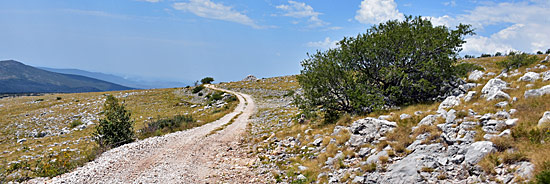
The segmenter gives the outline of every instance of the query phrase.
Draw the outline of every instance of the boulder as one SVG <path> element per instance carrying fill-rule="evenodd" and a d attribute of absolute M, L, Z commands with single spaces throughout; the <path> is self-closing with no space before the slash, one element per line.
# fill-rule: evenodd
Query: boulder
<path fill-rule="evenodd" d="M 517 164 L 519 166 L 515 167 L 517 168 L 516 173 L 519 176 L 523 178 L 531 178 L 535 169 L 535 165 L 529 162 L 525 161 Z"/>
<path fill-rule="evenodd" d="M 517 118 L 513 118 L 515 119 L 509 119 L 505 120 L 506 127 L 507 126 L 515 126 L 517 123 L 519 119 Z"/>
<path fill-rule="evenodd" d="M 476 164 L 488 154 L 493 152 L 496 151 L 492 142 L 488 141 L 479 141 L 470 145 L 467 149 L 467 151 L 465 155 L 464 162 L 465 162 L 471 165 L 475 165 Z"/>
<path fill-rule="evenodd" d="M 476 91 L 469 91 L 464 98 L 464 101 L 467 102 L 471 101 L 472 99 L 477 93 Z"/>
<path fill-rule="evenodd" d="M 371 151 L 372 149 L 368 147 L 363 147 L 365 148 L 361 148 L 358 153 L 358 156 L 363 157 L 367 156 Z"/>
<path fill-rule="evenodd" d="M 435 144 L 425 145 L 418 145 L 413 152 L 402 159 L 388 166 L 386 174 L 384 178 L 382 178 L 383 183 L 420 183 L 423 181 L 423 177 L 420 175 L 419 171 L 429 163 L 435 162 L 438 160 L 434 159 L 444 156 L 441 153 L 443 149 L 445 149 L 443 145 L 439 143 Z"/>
<path fill-rule="evenodd" d="M 482 88 L 482 96 L 486 98 L 488 102 L 489 101 L 497 99 L 510 99 L 511 97 L 501 90 L 506 89 L 506 88 L 508 84 L 504 81 L 500 79 L 496 78 L 489 80 L 486 85 Z"/>
<path fill-rule="evenodd" d="M 413 117 L 411 115 L 407 114 L 403 113 L 405 114 L 401 114 L 400 117 L 401 120 L 407 119 Z"/>
<path fill-rule="evenodd" d="M 542 79 L 543 81 L 547 81 L 550 80 L 550 70 L 542 73 L 541 72 Z"/>
<path fill-rule="evenodd" d="M 320 146 L 323 140 L 323 138 L 318 138 L 316 139 L 312 142 L 313 147 L 314 146 Z"/>
<path fill-rule="evenodd" d="M 545 59 L 542 60 L 541 63 L 545 63 L 549 61 L 550 61 L 550 54 L 546 56 Z"/>
<path fill-rule="evenodd" d="M 356 134 L 352 134 L 354 135 L 351 135 L 348 141 L 349 145 L 354 146 L 352 147 L 357 147 L 362 145 L 366 143 L 365 138 L 363 136 Z"/>
<path fill-rule="evenodd" d="M 458 97 L 454 96 L 450 96 L 448 97 L 440 104 L 438 109 L 443 109 L 450 108 L 460 105 L 460 99 Z"/>
<path fill-rule="evenodd" d="M 504 101 L 500 102 L 494 105 L 499 108 L 503 108 L 507 106 L 508 106 L 509 103 L 507 101 Z"/>
<path fill-rule="evenodd" d="M 522 81 L 533 82 L 539 79 L 540 78 L 540 74 L 533 72 L 527 72 L 527 73 L 523 75 L 523 76 L 518 79 L 518 81 Z"/>
<path fill-rule="evenodd" d="M 359 176 L 355 176 L 355 177 L 352 181 L 352 183 L 356 183 L 361 184 L 366 183 L 365 180 L 366 180 L 365 177 Z"/>
<path fill-rule="evenodd" d="M 380 158 L 380 157 L 387 156 L 388 156 L 387 151 L 383 150 L 384 151 L 379 152 L 376 154 L 369 156 L 366 161 L 366 164 L 369 164 L 379 162 Z"/>
<path fill-rule="evenodd" d="M 508 84 L 504 81 L 500 79 L 496 78 L 489 80 L 486 85 L 482 88 L 482 91 L 481 91 L 483 95 L 486 95 L 495 90 L 493 89 L 501 90 L 506 88 Z"/>
<path fill-rule="evenodd" d="M 538 122 L 538 126 L 541 127 L 546 127 L 550 125 L 550 111 L 546 111 Z"/>
<path fill-rule="evenodd" d="M 386 120 L 382 120 L 370 117 L 362 119 L 361 119 L 354 122 L 352 124 L 349 128 L 349 130 L 352 134 L 356 134 L 361 135 L 364 139 L 365 142 L 370 142 L 378 139 L 397 126 L 397 123 L 388 121 Z"/>
<path fill-rule="evenodd" d="M 429 126 L 433 125 L 433 123 L 437 120 L 437 116 L 435 115 L 429 115 L 425 117 L 418 123 L 418 126 L 425 125 Z"/>
<path fill-rule="evenodd" d="M 476 81 L 482 78 L 484 74 L 484 72 L 477 70 L 473 70 L 475 71 L 472 71 L 468 77 L 468 80 L 472 81 Z"/>
<path fill-rule="evenodd" d="M 508 94 L 498 89 L 494 88 L 492 88 L 494 89 L 485 96 L 487 101 L 490 101 L 498 99 L 503 99 L 510 100 L 511 98 Z"/>
<path fill-rule="evenodd" d="M 448 111 L 446 117 L 446 123 L 451 123 L 455 121 L 456 117 L 456 110 L 452 109 Z"/>
<path fill-rule="evenodd" d="M 550 94 L 550 85 L 547 85 L 539 89 L 536 89 L 528 90 L 524 93 L 524 97 L 527 98 L 532 97 L 536 97 L 548 94 Z"/>

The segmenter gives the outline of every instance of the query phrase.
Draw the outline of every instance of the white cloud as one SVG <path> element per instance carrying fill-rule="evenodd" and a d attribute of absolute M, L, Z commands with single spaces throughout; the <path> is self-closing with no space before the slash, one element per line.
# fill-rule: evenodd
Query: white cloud
<path fill-rule="evenodd" d="M 338 41 L 331 40 L 329 37 L 326 37 L 324 40 L 315 42 L 309 42 L 306 44 L 308 47 L 321 48 L 323 49 L 336 48 L 337 46 Z"/>
<path fill-rule="evenodd" d="M 290 4 L 279 5 L 275 7 L 284 11 L 286 12 L 282 15 L 285 16 L 297 18 L 308 18 L 308 20 L 307 21 L 310 27 L 320 27 L 325 26 L 330 24 L 322 20 L 318 17 L 321 13 L 314 11 L 314 10 L 311 6 L 306 4 L 302 2 L 290 1 L 287 2 Z M 293 24 L 295 23 L 294 21 Z"/>
<path fill-rule="evenodd" d="M 456 6 L 456 1 L 454 0 L 451 1 L 442 3 L 446 6 L 450 6 L 452 7 Z"/>
<path fill-rule="evenodd" d="M 485 53 L 506 52 L 512 50 L 516 50 L 528 52 L 535 52 L 539 50 L 543 51 L 550 48 L 550 36 L 546 30 L 550 30 L 550 19 L 545 17 L 550 17 L 550 11 L 546 10 L 550 5 L 550 1 L 532 1 L 530 2 L 504 3 L 493 4 L 493 3 L 479 6 L 465 14 L 459 15 L 455 17 L 451 17 L 447 15 L 439 17 L 431 17 L 432 22 L 436 25 L 444 25 L 453 27 L 461 23 L 470 24 L 477 30 L 484 30 L 487 26 L 512 24 L 511 25 L 488 36 L 474 36 L 466 39 L 467 42 L 463 46 L 465 54 L 478 54 Z"/>
<path fill-rule="evenodd" d="M 376 24 L 390 20 L 394 20 L 396 19 L 400 20 L 404 19 L 404 15 L 397 9 L 397 4 L 392 0 L 363 0 L 360 5 L 360 9 L 356 13 L 355 19 L 361 23 L 366 24 Z"/>
<path fill-rule="evenodd" d="M 206 18 L 234 22 L 253 27 L 258 29 L 261 28 L 265 28 L 265 26 L 260 26 L 255 23 L 251 18 L 233 9 L 233 7 L 227 6 L 220 3 L 215 3 L 209 0 L 191 0 L 186 3 L 182 2 L 173 4 L 173 9 L 180 10 L 190 12 L 198 16 Z"/>

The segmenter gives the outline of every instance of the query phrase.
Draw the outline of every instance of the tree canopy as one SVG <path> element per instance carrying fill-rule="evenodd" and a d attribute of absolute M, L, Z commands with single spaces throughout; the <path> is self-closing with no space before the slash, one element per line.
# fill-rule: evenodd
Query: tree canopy
<path fill-rule="evenodd" d="M 407 16 L 403 21 L 393 20 L 373 26 L 365 32 L 354 37 L 346 37 L 339 42 L 339 47 L 322 52 L 318 51 L 313 55 L 308 54 L 308 59 L 303 60 L 301 64 L 303 68 L 297 79 L 304 91 L 303 96 L 295 100 L 303 110 L 319 109 L 329 113 L 344 112 L 357 113 L 368 112 L 384 107 L 408 104 L 432 100 L 443 92 L 441 91 L 448 82 L 456 78 L 457 73 L 455 66 L 465 36 L 474 34 L 470 26 L 461 24 L 453 30 L 443 26 L 434 26 L 427 18 Z"/>

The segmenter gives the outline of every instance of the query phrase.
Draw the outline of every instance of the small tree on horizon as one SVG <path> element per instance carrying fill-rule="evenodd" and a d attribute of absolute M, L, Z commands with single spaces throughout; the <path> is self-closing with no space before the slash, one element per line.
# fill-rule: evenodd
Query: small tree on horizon
<path fill-rule="evenodd" d="M 201 78 L 201 83 L 204 84 L 210 84 L 215 80 L 211 77 L 206 77 L 202 79 Z"/>

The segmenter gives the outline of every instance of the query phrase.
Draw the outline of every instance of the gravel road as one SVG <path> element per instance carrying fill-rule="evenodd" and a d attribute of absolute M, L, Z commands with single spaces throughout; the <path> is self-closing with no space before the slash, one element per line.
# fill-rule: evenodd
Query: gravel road
<path fill-rule="evenodd" d="M 82 167 L 76 169 L 72 172 L 64 174 L 46 181 L 36 181 L 32 183 L 156 183 L 263 183 L 261 178 L 256 178 L 250 166 L 255 160 L 238 154 L 232 150 L 239 149 L 241 134 L 245 132 L 250 116 L 254 113 L 255 107 L 254 101 L 249 95 L 217 88 L 209 84 L 209 88 L 225 91 L 236 95 L 240 101 L 235 110 L 218 120 L 205 125 L 184 131 L 177 132 L 158 137 L 149 138 L 115 148 L 104 153 L 98 158 Z M 241 112 L 242 113 L 233 123 L 214 134 L 208 135 L 213 130 L 227 123 Z"/>

